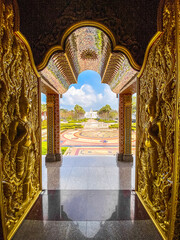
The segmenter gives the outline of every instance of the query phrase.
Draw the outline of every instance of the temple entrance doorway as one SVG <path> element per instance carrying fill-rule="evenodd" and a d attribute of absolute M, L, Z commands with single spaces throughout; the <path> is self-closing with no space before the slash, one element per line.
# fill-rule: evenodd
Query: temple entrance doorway
<path fill-rule="evenodd" d="M 68 91 L 64 94 L 60 100 L 60 105 L 61 107 L 60 112 L 61 124 L 60 122 L 61 130 L 61 150 L 64 154 L 69 156 L 98 155 L 116 155 L 118 152 L 119 139 L 118 141 L 118 99 L 115 93 L 113 93 L 107 84 L 102 84 L 100 75 L 96 72 L 91 70 L 87 70 L 79 74 L 77 83 L 70 86 Z"/>

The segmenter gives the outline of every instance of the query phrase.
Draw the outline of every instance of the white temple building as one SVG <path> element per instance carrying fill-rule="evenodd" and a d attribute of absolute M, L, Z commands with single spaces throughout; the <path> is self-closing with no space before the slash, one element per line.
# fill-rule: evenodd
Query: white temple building
<path fill-rule="evenodd" d="M 86 112 L 84 116 L 86 117 L 84 118 L 94 118 L 92 119 L 98 118 L 98 116 L 97 112 L 93 112 L 92 107 L 89 112 Z"/>

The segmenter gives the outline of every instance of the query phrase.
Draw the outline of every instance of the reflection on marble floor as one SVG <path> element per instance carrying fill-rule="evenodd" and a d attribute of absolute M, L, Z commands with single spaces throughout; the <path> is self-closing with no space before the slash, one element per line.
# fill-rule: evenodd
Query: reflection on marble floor
<path fill-rule="evenodd" d="M 43 157 L 43 189 L 44 189 L 33 207 L 14 237 L 13 240 L 49 240 L 83 240 L 87 239 L 108 240 L 145 240 L 158 240 L 162 239 L 153 224 L 133 189 L 135 181 L 134 167 L 134 163 L 116 162 L 115 156 L 87 156 L 79 157 L 76 156 L 72 157 L 64 157 L 62 163 L 47 163 L 46 165 Z"/>
<path fill-rule="evenodd" d="M 134 191 L 126 190 L 49 190 L 42 193 L 30 212 L 27 217 L 28 220 L 36 220 L 59 221 L 108 221 L 131 220 L 137 220 L 150 219 Z"/>
<path fill-rule="evenodd" d="M 79 157 L 75 156 L 71 157 L 65 156 L 63 159 L 62 163 L 45 163 L 43 157 L 43 169 L 42 173 L 43 177 L 43 189 L 49 189 L 54 190 L 56 189 L 73 190 L 100 189 L 105 190 L 130 189 L 134 189 L 135 185 L 135 163 L 123 162 L 116 162 L 115 156 L 87 156 Z"/>

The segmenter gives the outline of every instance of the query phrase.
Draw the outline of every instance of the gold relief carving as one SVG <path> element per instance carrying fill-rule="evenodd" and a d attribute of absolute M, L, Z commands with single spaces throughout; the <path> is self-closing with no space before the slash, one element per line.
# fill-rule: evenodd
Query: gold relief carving
<path fill-rule="evenodd" d="M 146 65 L 142 74 L 139 79 L 140 83 L 139 98 L 139 127 L 139 139 L 137 144 L 138 150 L 137 162 L 138 176 L 138 191 L 140 196 L 159 227 L 159 229 L 164 238 L 167 238 L 167 234 L 170 226 L 170 218 L 172 194 L 173 163 L 174 155 L 175 121 L 176 84 L 176 65 L 175 30 L 175 17 L 174 0 L 166 0 L 163 15 L 163 33 L 159 39 L 153 45 L 149 53 Z"/>
<path fill-rule="evenodd" d="M 40 189 L 40 133 L 39 120 L 38 97 L 38 80 L 31 66 L 31 63 L 25 45 L 13 34 L 14 20 L 14 14 L 12 1 L 4 1 L 2 3 L 2 7 L 0 10 L 0 22 L 1 26 L 0 37 L 0 71 L 1 75 L 0 82 L 0 121 L 1 149 L 0 155 L 2 166 L 2 182 L 0 183 L 2 186 L 1 206 L 3 210 L 4 232 L 6 234 L 5 238 L 11 238 L 15 230 L 19 224 L 27 210 L 36 197 Z"/>
<path fill-rule="evenodd" d="M 180 67 L 180 18 L 180 1 L 176 0 L 175 2 L 176 6 L 176 40 L 177 46 L 176 44 L 177 50 L 177 72 L 176 70 L 177 76 L 177 82 L 176 87 L 177 91 L 176 108 L 176 122 L 175 149 L 175 157 L 173 167 L 174 169 L 173 180 L 172 201 L 171 223 L 171 226 L 169 235 L 169 239 L 174 239 L 172 240 L 180 239 L 180 134 L 180 126 L 179 124 L 180 110 Z"/>

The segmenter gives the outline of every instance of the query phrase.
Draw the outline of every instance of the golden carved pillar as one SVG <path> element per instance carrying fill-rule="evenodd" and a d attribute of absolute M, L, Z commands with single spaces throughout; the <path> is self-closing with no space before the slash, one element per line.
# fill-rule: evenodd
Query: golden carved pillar
<path fill-rule="evenodd" d="M 119 97 L 119 152 L 117 156 L 118 160 L 121 161 L 132 161 L 133 159 L 131 152 L 131 129 L 132 115 L 131 117 L 132 109 L 132 95 L 130 94 L 120 94 Z"/>
<path fill-rule="evenodd" d="M 47 162 L 52 161 L 59 161 L 61 160 L 60 145 L 60 119 L 59 100 L 59 95 L 57 94 L 47 94 L 47 151 L 46 160 Z"/>

